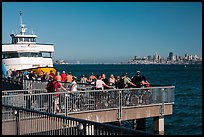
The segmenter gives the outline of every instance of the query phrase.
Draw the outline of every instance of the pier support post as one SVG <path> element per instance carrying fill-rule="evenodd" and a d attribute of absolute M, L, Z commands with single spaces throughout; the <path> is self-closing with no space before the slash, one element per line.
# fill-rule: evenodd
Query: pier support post
<path fill-rule="evenodd" d="M 159 117 L 154 117 L 153 120 L 153 132 L 161 135 L 164 135 L 164 116 L 157 116 Z"/>
<path fill-rule="evenodd" d="M 86 128 L 86 135 L 94 135 L 94 125 L 88 125 L 87 123 Z"/>
<path fill-rule="evenodd" d="M 132 124 L 132 129 L 136 129 L 137 121 L 135 118 L 133 121 L 132 119 L 133 126 Z"/>

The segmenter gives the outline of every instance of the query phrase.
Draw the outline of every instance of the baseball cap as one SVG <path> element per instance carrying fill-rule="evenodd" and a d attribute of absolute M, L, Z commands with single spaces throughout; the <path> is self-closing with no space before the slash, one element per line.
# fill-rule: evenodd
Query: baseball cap
<path fill-rule="evenodd" d="M 141 72 L 139 71 L 137 71 L 136 74 L 141 74 Z"/>

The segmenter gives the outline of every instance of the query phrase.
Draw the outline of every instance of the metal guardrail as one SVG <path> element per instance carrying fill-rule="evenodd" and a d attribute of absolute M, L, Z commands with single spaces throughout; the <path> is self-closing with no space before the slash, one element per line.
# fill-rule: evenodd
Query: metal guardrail
<path fill-rule="evenodd" d="M 23 86 L 21 87 L 25 90 L 30 89 L 45 89 L 47 85 L 48 81 L 44 80 L 46 81 L 36 80 L 29 80 L 17 77 L 15 79 L 13 78 L 7 79 L 9 78 L 2 78 L 2 81 L 7 83 L 11 85 L 11 84 L 15 85 L 16 84 L 20 86 Z M 78 80 L 77 84 L 79 89 L 82 90 L 88 90 L 93 88 L 94 86 L 94 84 L 86 83 L 80 83 Z M 68 87 L 70 83 L 68 82 L 60 82 L 64 87 L 68 88 Z"/>
<path fill-rule="evenodd" d="M 73 93 L 75 94 L 65 92 L 61 90 L 58 92 L 53 93 L 49 93 L 44 89 L 38 89 L 20 90 L 2 91 L 2 104 L 9 105 L 31 109 L 39 110 L 41 111 L 53 113 L 57 112 L 62 114 L 66 114 L 82 112 L 89 111 L 98 111 L 106 109 L 121 109 L 125 107 L 139 107 L 147 105 L 155 105 L 161 104 L 162 107 L 166 103 L 174 103 L 174 86 L 163 86 L 159 87 L 141 88 L 120 89 L 98 90 L 91 90 L 77 91 Z M 54 105 L 57 104 L 57 109 L 54 110 Z M 161 109 L 161 115 L 163 112 Z"/>
<path fill-rule="evenodd" d="M 46 88 L 48 81 L 34 80 L 23 80 L 23 89 L 46 89 Z M 94 86 L 93 84 L 87 83 L 83 83 L 77 82 L 78 89 L 83 90 L 91 90 Z M 68 87 L 70 83 L 68 82 L 60 82 L 62 85 L 63 86 L 66 88 L 68 88 Z"/>
<path fill-rule="evenodd" d="M 60 92 L 51 93 L 47 93 L 46 88 L 47 82 L 35 81 L 28 81 L 23 83 L 27 88 L 24 90 L 12 90 L 2 91 L 2 104 L 5 106 L 9 105 L 15 107 L 22 107 L 22 109 L 26 109 L 33 111 L 40 111 L 44 113 L 50 112 L 47 114 L 55 113 L 54 109 L 55 103 L 59 107 L 58 112 L 59 114 L 63 114 L 67 116 L 69 114 L 80 113 L 94 111 L 100 111 L 114 109 L 118 109 L 118 119 L 122 119 L 122 109 L 130 107 L 143 107 L 147 105 L 161 105 L 161 109 L 160 114 L 163 115 L 164 113 L 164 107 L 165 103 L 172 104 L 174 103 L 174 92 L 175 86 L 152 86 L 148 88 L 138 88 L 120 89 L 98 90 L 91 90 L 94 85 L 84 84 L 78 84 L 79 91 L 74 92 L 74 94 L 69 94 L 59 89 Z M 12 121 L 14 116 L 8 109 L 5 109 L 4 113 L 2 113 L 2 117 L 4 122 L 8 121 Z M 25 119 L 30 119 L 31 116 L 25 113 L 20 113 L 20 118 Z M 50 133 L 55 133 L 62 134 L 59 130 L 54 130 Z M 68 83 L 62 83 L 66 87 Z M 81 134 L 81 132 L 77 132 L 77 134 Z M 40 134 L 44 134 L 42 131 Z M 64 135 L 65 130 L 63 130 Z M 112 134 L 112 132 L 110 133 L 107 134 Z"/>
<path fill-rule="evenodd" d="M 13 106 L 2 104 L 2 135 L 152 135 L 152 134 L 142 131 L 135 130 L 123 127 L 121 127 L 113 125 L 100 123 L 86 120 L 68 117 L 61 115 L 57 115 L 45 112 L 28 109 Z M 24 117 L 21 116 L 24 115 Z"/>

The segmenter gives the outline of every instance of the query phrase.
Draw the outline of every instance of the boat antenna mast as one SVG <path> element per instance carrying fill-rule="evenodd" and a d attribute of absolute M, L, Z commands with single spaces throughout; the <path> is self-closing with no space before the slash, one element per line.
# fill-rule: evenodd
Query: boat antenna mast
<path fill-rule="evenodd" d="M 22 23 L 22 11 L 19 12 L 20 16 L 20 20 L 21 32 L 20 31 L 21 35 L 24 35 L 25 31 L 26 31 L 25 24 Z"/>

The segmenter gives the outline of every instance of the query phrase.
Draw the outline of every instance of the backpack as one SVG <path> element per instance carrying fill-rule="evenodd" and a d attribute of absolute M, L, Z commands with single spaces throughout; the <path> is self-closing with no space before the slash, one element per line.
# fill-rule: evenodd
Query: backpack
<path fill-rule="evenodd" d="M 50 81 L 49 81 L 46 88 L 48 92 L 55 92 L 55 86 L 56 82 Z"/>
<path fill-rule="evenodd" d="M 120 78 L 119 88 L 125 88 L 124 79 L 125 78 Z"/>

